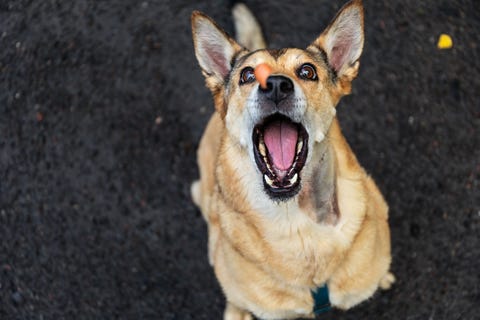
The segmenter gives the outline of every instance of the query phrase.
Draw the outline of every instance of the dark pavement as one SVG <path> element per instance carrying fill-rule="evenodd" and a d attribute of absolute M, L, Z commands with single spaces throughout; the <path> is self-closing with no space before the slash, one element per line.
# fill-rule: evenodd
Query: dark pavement
<path fill-rule="evenodd" d="M 194 8 L 206 12 L 231 33 L 233 28 L 228 1 L 101 1 L 20 0 L 0 2 L 0 319 L 220 319 L 225 302 L 206 257 L 206 225 L 188 197 L 190 182 L 197 178 L 195 150 L 213 106 L 193 53 L 189 17 Z M 346 136 L 362 164 L 375 179 L 390 205 L 393 258 L 392 269 L 398 280 L 392 290 L 383 293 L 347 312 L 333 311 L 321 319 L 478 319 L 480 312 L 480 98 L 480 7 L 477 1 L 366 1 L 366 42 L 360 70 L 352 95 L 341 100 L 338 115 Z M 245 1 L 259 17 L 271 47 L 305 46 L 321 32 L 344 1 Z M 442 32 L 451 35 L 455 46 L 449 50 L 438 50 L 435 43 Z"/>

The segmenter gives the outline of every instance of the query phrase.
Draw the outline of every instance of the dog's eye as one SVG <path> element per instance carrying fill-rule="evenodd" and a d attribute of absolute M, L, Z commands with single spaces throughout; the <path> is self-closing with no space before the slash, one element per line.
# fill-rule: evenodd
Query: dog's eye
<path fill-rule="evenodd" d="M 244 84 L 249 83 L 255 81 L 254 69 L 251 67 L 246 67 L 241 71 L 240 78 L 240 84 Z"/>
<path fill-rule="evenodd" d="M 317 76 L 316 71 L 314 66 L 310 64 L 304 64 L 299 68 L 297 72 L 299 77 L 303 79 L 310 80 L 316 80 L 317 78 Z"/>

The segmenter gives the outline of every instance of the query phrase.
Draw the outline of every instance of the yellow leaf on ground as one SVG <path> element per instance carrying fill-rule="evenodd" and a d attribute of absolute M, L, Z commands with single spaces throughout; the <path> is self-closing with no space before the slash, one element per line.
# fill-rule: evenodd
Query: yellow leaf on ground
<path fill-rule="evenodd" d="M 453 44 L 452 38 L 449 35 L 445 34 L 441 34 L 438 41 L 437 46 L 438 49 L 448 49 L 452 48 Z"/>

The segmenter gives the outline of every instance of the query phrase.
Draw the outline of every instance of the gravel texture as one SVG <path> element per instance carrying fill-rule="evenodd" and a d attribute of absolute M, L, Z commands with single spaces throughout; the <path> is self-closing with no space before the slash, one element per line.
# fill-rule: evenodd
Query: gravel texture
<path fill-rule="evenodd" d="M 189 197 L 189 183 L 198 177 L 194 152 L 213 106 L 193 53 L 189 17 L 194 8 L 206 12 L 228 31 L 233 32 L 229 1 L 114 1 L 7 0 L 0 2 L 0 319 L 220 319 L 225 301 L 207 260 L 205 223 Z M 366 1 L 366 42 L 359 77 L 355 80 L 353 94 L 343 99 L 337 112 L 346 136 L 362 164 L 376 180 L 390 206 L 394 273 L 398 280 L 391 291 L 376 294 L 374 298 L 349 311 L 328 313 L 321 319 L 477 319 L 480 312 L 480 189 L 480 62 L 480 8 L 477 1 L 371 1 Z M 266 0 L 245 2 L 259 17 L 271 47 L 305 46 L 320 33 L 344 1 Z M 438 50 L 435 43 L 442 32 L 451 35 L 455 46 L 449 50 Z"/>

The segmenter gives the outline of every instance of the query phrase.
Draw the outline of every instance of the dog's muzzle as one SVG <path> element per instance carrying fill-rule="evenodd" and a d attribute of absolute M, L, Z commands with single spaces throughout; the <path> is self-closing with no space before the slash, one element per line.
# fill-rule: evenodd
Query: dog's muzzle
<path fill-rule="evenodd" d="M 292 80 L 282 75 L 272 75 L 267 80 L 267 86 L 263 88 L 259 87 L 258 94 L 260 120 L 254 127 L 252 136 L 255 161 L 263 177 L 265 190 L 270 197 L 279 200 L 286 200 L 297 194 L 300 189 L 300 173 L 305 164 L 308 150 L 308 133 L 302 124 L 294 120 L 299 118 L 298 110 L 295 105 L 295 88 Z"/>

